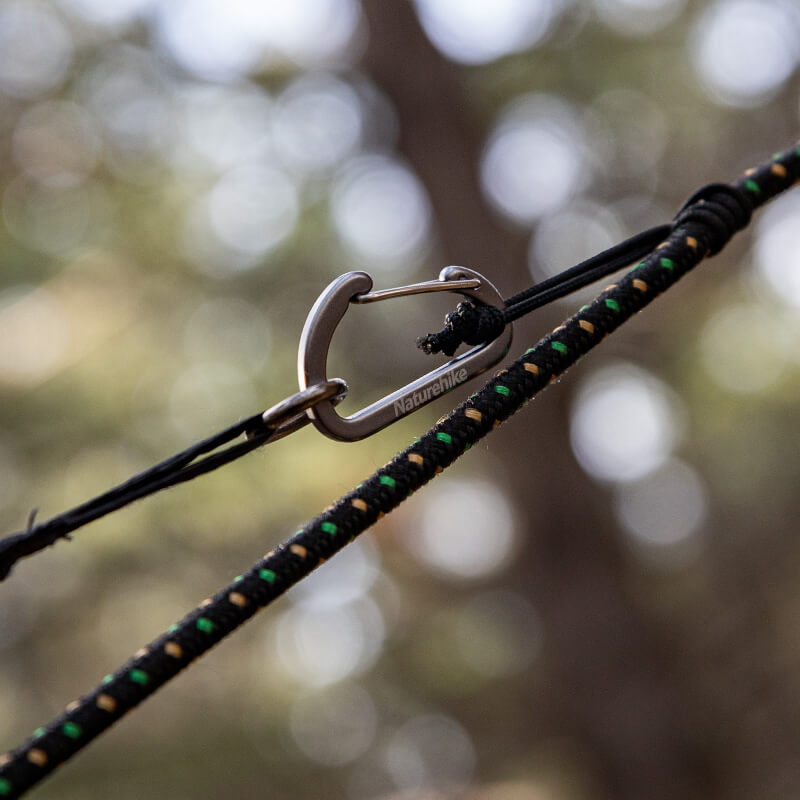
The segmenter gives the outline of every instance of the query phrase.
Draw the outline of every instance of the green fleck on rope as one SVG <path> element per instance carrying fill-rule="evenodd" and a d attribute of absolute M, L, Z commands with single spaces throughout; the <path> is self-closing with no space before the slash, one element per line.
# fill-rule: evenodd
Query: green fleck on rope
<path fill-rule="evenodd" d="M 215 625 L 214 625 L 213 621 L 205 617 L 201 617 L 197 619 L 196 624 L 197 629 L 205 633 L 211 633 L 214 629 Z"/>
<path fill-rule="evenodd" d="M 639 269 L 645 266 L 645 262 L 643 261 L 641 262 L 640 262 L 635 266 L 631 269 L 635 270 Z"/>
<path fill-rule="evenodd" d="M 496 385 L 493 390 L 497 393 L 507 397 L 511 394 L 510 390 L 507 386 L 501 385 Z"/>
<path fill-rule="evenodd" d="M 82 734 L 82 727 L 75 722 L 69 721 L 62 725 L 61 731 L 68 737 L 72 739 L 78 739 Z"/>
<path fill-rule="evenodd" d="M 745 183 L 745 187 L 750 191 L 756 194 L 759 194 L 761 190 L 757 182 L 748 179 Z"/>
<path fill-rule="evenodd" d="M 37 739 L 41 737 L 46 733 L 46 729 L 43 727 L 38 727 L 33 733 L 33 738 Z"/>
<path fill-rule="evenodd" d="M 149 682 L 150 679 L 148 674 L 144 671 L 140 669 L 134 669 L 129 672 L 129 677 L 134 683 L 145 686 Z"/>
<path fill-rule="evenodd" d="M 581 313 L 589 309 L 591 305 L 585 304 L 581 306 L 579 310 L 579 313 Z M 531 350 L 533 349 L 532 347 Z"/>
<path fill-rule="evenodd" d="M 12 784 L 8 780 L 4 778 L 0 778 L 0 795 L 6 796 L 10 794 L 12 790 Z"/>
<path fill-rule="evenodd" d="M 109 683 L 113 681 L 114 679 L 114 675 L 112 674 L 107 674 L 103 677 L 102 682 L 104 685 Z"/>
<path fill-rule="evenodd" d="M 445 432 L 437 432 L 436 437 L 437 440 L 444 443 L 448 445 L 452 443 L 452 439 L 451 435 Z"/>
<path fill-rule="evenodd" d="M 168 629 L 168 633 L 172 633 L 178 630 L 179 628 L 180 627 L 176 624 L 172 624 Z"/>
<path fill-rule="evenodd" d="M 662 267 L 669 270 L 673 270 L 675 266 L 674 262 L 670 258 L 662 257 L 659 262 Z"/>
<path fill-rule="evenodd" d="M 556 351 L 562 354 L 566 354 L 568 351 L 568 347 L 561 342 L 551 342 L 551 348 Z"/>
<path fill-rule="evenodd" d="M 321 529 L 322 531 L 331 535 L 335 535 L 339 529 L 335 523 L 328 521 L 324 521 L 321 525 Z"/>
<path fill-rule="evenodd" d="M 382 475 L 379 479 L 379 483 L 390 488 L 395 488 L 396 484 L 396 480 L 390 476 L 386 475 Z"/>
<path fill-rule="evenodd" d="M 263 580 L 271 584 L 276 580 L 276 575 L 274 571 L 267 569 L 260 569 L 259 572 L 259 577 Z"/>
<path fill-rule="evenodd" d="M 616 312 L 620 312 L 620 307 L 619 303 L 615 300 L 611 298 L 605 298 L 605 306 L 610 309 Z"/>

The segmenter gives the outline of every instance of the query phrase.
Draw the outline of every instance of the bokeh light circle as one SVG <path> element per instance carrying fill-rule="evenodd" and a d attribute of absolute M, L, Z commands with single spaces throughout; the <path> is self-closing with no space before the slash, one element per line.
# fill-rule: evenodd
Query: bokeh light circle
<path fill-rule="evenodd" d="M 263 30 L 263 16 L 260 12 L 260 5 L 247 0 L 172 0 L 158 4 L 157 34 L 164 47 L 181 67 L 202 78 L 213 80 L 232 81 L 247 74 L 256 67 L 265 50 Z"/>
<path fill-rule="evenodd" d="M 225 172 L 207 194 L 199 199 L 187 212 L 183 232 L 183 247 L 185 254 L 200 271 L 218 277 L 228 277 L 253 268 L 269 253 L 284 242 L 294 230 L 300 213 L 298 191 L 294 181 L 283 171 L 271 166 L 253 164 L 239 166 Z"/>
<path fill-rule="evenodd" d="M 546 34 L 555 15 L 561 4 L 560 0 L 495 0 L 488 2 L 481 0 L 414 0 L 420 21 L 429 39 L 448 57 L 458 62 L 470 64 L 482 64 L 511 53 L 532 47 Z"/>
<path fill-rule="evenodd" d="M 436 789 L 447 791 L 448 796 L 454 797 L 467 786 L 474 770 L 476 758 L 473 744 L 466 730 L 452 718 L 441 714 L 429 714 L 413 718 L 400 727 L 391 738 L 385 753 L 386 767 L 398 788 L 403 790 Z"/>
<path fill-rule="evenodd" d="M 423 505 L 413 526 L 407 542 L 411 551 L 423 564 L 444 577 L 460 579 L 475 579 L 494 574 L 507 564 L 515 544 L 514 520 L 509 498 L 492 482 L 475 478 L 456 481 L 440 478 L 421 501 Z"/>
<path fill-rule="evenodd" d="M 595 169 L 614 181 L 624 178 L 642 186 L 643 191 L 652 192 L 657 178 L 655 171 L 665 151 L 669 138 L 668 116 L 663 105 L 647 93 L 629 88 L 615 88 L 604 91 L 595 98 L 587 110 L 585 121 L 591 141 L 591 159 Z"/>
<path fill-rule="evenodd" d="M 33 385 L 53 375 L 63 364 L 63 360 L 70 347 L 72 332 L 68 316 L 58 298 L 45 288 L 26 285 L 17 285 L 0 292 L 0 330 L 4 331 L 0 339 L 0 384 L 17 385 Z"/>
<path fill-rule="evenodd" d="M 69 32 L 46 5 L 38 2 L 24 2 L 20 0 L 6 0 L 0 6 L 0 91 L 14 97 L 30 98 L 57 87 L 65 77 L 73 57 L 73 44 Z"/>
<path fill-rule="evenodd" d="M 280 96 L 273 131 L 277 153 L 287 167 L 300 173 L 322 173 L 336 166 L 353 153 L 359 144 L 362 124 L 360 104 L 356 92 L 347 83 L 329 75 L 307 75 L 292 82 Z"/>
<path fill-rule="evenodd" d="M 361 24 L 361 4 L 356 0 L 293 0 L 288 2 L 253 3 L 259 14 L 262 34 L 269 47 L 284 58 L 298 65 L 308 67 L 332 64 L 345 60 Z"/>
<path fill-rule="evenodd" d="M 170 93 L 150 53 L 143 49 L 127 44 L 115 44 L 82 73 L 76 85 L 76 94 L 91 115 L 103 141 L 102 157 L 114 175 L 137 182 L 164 175 L 152 169 L 154 164 L 161 166 L 159 162 L 176 132 L 182 130 L 175 118 L 180 107 L 180 93 L 176 97 Z"/>
<path fill-rule="evenodd" d="M 661 466 L 670 455 L 679 435 L 679 421 L 676 414 L 676 401 L 667 387 L 650 373 L 631 364 L 622 363 L 602 367 L 583 381 L 573 404 L 570 423 L 570 436 L 573 450 L 581 466 L 593 477 L 601 481 L 624 482 L 639 479 Z"/>
<path fill-rule="evenodd" d="M 197 84 L 182 89 L 176 98 L 180 121 L 174 134 L 174 144 L 171 158 L 174 163 L 189 169 L 201 166 L 220 172 L 245 163 L 254 164 L 267 162 L 272 154 L 271 129 L 274 105 L 268 94 L 258 87 L 252 86 L 225 87 Z"/>
<path fill-rule="evenodd" d="M 615 512 L 624 530 L 633 543 L 660 550 L 673 550 L 683 545 L 697 533 L 707 515 L 708 506 L 707 495 L 704 485 L 696 471 L 682 461 L 671 459 L 658 469 L 640 480 L 622 485 L 617 490 L 615 498 Z"/>
<path fill-rule="evenodd" d="M 619 33 L 635 36 L 645 36 L 650 35 L 658 31 L 675 20 L 685 8 L 686 0 L 594 0 L 594 7 L 603 21 Z"/>
<path fill-rule="evenodd" d="M 34 249 L 50 255 L 63 255 L 89 243 L 101 241 L 108 232 L 111 212 L 109 196 L 102 184 L 85 181 L 71 186 L 47 186 L 20 176 L 8 184 L 2 198 L 3 219 L 10 233 L 21 242 Z"/>
<path fill-rule="evenodd" d="M 295 184 L 283 173 L 270 167 L 248 165 L 230 171 L 223 176 L 208 196 L 209 219 L 214 232 L 227 247 L 249 254 L 262 254 L 275 247 L 293 230 L 299 213 L 299 204 Z"/>
<path fill-rule="evenodd" d="M 613 211 L 605 206 L 585 200 L 582 200 L 540 220 L 531 238 L 528 255 L 530 272 L 536 282 L 553 276 L 567 268 L 619 242 L 624 237 L 624 230 L 620 219 Z M 574 305 L 577 301 L 574 294 L 563 300 Z"/>
<path fill-rule="evenodd" d="M 492 203 L 499 211 L 516 222 L 527 224 L 562 207 L 588 183 L 588 169 L 584 155 L 586 145 L 582 122 L 570 105 L 557 97 L 535 94 L 518 99 L 502 114 L 487 143 L 481 164 L 481 177 L 484 190 Z"/>
<path fill-rule="evenodd" d="M 696 71 L 713 99 L 722 104 L 739 107 L 755 107 L 771 99 L 794 70 L 800 56 L 800 9 L 797 5 L 776 0 L 727 0 L 714 3 L 697 22 L 691 42 L 691 52 Z"/>
<path fill-rule="evenodd" d="M 155 5 L 160 0 L 57 0 L 64 8 L 90 23 L 111 28 L 118 28 L 146 15 Z"/>
<path fill-rule="evenodd" d="M 796 191 L 775 199 L 761 214 L 756 222 L 754 251 L 757 268 L 776 295 L 784 302 L 796 308 L 800 308 L 800 249 L 797 245 L 797 235 L 800 230 L 800 196 Z"/>
<path fill-rule="evenodd" d="M 383 616 L 375 603 L 366 596 L 345 604 L 310 608 L 297 605 L 285 612 L 278 620 L 276 639 L 279 661 L 287 676 L 300 684 L 319 687 L 331 685 L 350 677 L 362 674 L 374 664 L 382 651 L 386 631 Z"/>
<path fill-rule="evenodd" d="M 360 7 L 355 0 L 294 0 L 290 3 L 261 3 L 250 0 L 172 0 L 158 4 L 157 31 L 163 46 L 184 69 L 203 79 L 232 82 L 259 69 L 262 65 L 279 60 L 289 60 L 304 65 L 334 62 L 343 57 L 360 23 Z"/>
<path fill-rule="evenodd" d="M 427 242 L 431 225 L 431 209 L 425 189 L 416 176 L 404 165 L 398 161 L 384 156 L 369 155 L 357 158 L 348 163 L 335 179 L 330 200 L 332 216 L 336 230 L 350 255 L 359 262 L 389 268 L 401 266 L 409 267 L 409 261 L 420 256 Z"/>
<path fill-rule="evenodd" d="M 379 576 L 379 561 L 377 549 L 369 540 L 359 539 L 338 554 L 335 562 L 326 563 L 318 568 L 300 583 L 290 590 L 289 596 L 296 605 L 308 610 L 336 608 L 358 600 L 366 594 Z"/>
<path fill-rule="evenodd" d="M 93 170 L 100 155 L 100 141 L 92 117 L 85 109 L 70 101 L 52 100 L 34 105 L 21 116 L 13 134 L 12 145 L 15 160 L 27 175 L 43 184 L 56 187 L 72 186 L 84 180 Z"/>
<path fill-rule="evenodd" d="M 378 717 L 375 705 L 367 691 L 356 685 L 343 685 L 301 696 L 293 704 L 290 717 L 291 731 L 296 743 L 306 756 L 316 763 L 326 766 L 339 766 L 352 762 L 366 751 L 372 743 L 377 731 Z"/>

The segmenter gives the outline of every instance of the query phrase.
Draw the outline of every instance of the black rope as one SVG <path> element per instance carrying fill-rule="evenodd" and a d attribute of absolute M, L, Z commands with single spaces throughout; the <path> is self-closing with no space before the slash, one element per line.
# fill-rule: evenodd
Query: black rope
<path fill-rule="evenodd" d="M 529 350 L 404 451 L 236 579 L 139 652 L 125 664 L 10 753 L 0 759 L 0 797 L 16 798 L 26 791 L 258 611 L 275 599 L 454 461 L 468 449 L 626 321 L 681 278 L 715 248 L 724 245 L 721 227 L 704 215 L 691 214 L 678 221 L 666 241 L 626 275 Z M 732 187 L 753 211 L 800 179 L 800 146 L 775 156 L 772 161 L 750 172 Z"/>
<path fill-rule="evenodd" d="M 38 525 L 34 524 L 38 509 L 31 512 L 26 530 L 0 539 L 0 581 L 4 580 L 19 559 L 43 550 L 60 539 L 71 539 L 71 532 L 101 517 L 144 497 L 180 483 L 186 482 L 214 470 L 243 456 L 266 443 L 292 432 L 310 421 L 303 412 L 321 399 L 328 398 L 337 403 L 346 395 L 347 385 L 340 379 L 334 379 L 298 392 L 262 413 L 256 414 L 238 422 L 143 471 L 100 495 Z M 243 435 L 247 439 L 220 450 L 225 445 Z"/>
<path fill-rule="evenodd" d="M 73 531 L 140 498 L 207 473 L 244 455 L 266 443 L 275 434 L 275 430 L 265 425 L 260 413 L 240 421 L 139 473 L 121 484 L 90 500 L 40 524 L 34 524 L 35 512 L 31 514 L 27 530 L 0 539 L 0 581 L 5 580 L 17 560 L 38 552 L 64 538 L 68 539 Z M 247 440 L 230 446 L 217 453 L 211 452 L 243 435 L 247 435 Z M 207 453 L 211 454 L 196 460 Z"/>
<path fill-rule="evenodd" d="M 444 329 L 417 339 L 417 346 L 428 354 L 442 352 L 451 357 L 461 344 L 476 345 L 491 341 L 501 334 L 507 324 L 540 307 L 609 275 L 647 255 L 677 227 L 693 222 L 700 222 L 710 242 L 707 255 L 715 255 L 734 234 L 748 224 L 752 210 L 750 198 L 738 188 L 722 183 L 713 183 L 702 188 L 692 195 L 672 222 L 646 230 L 580 263 L 505 300 L 503 310 L 471 299 L 463 301 L 446 316 Z"/>

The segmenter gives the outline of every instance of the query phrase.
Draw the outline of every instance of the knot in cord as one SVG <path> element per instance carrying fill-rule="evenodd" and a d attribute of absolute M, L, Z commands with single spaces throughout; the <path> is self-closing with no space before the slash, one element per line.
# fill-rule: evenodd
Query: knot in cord
<path fill-rule="evenodd" d="M 653 228 L 636 235 L 504 301 L 503 309 L 469 301 L 460 302 L 455 312 L 448 313 L 443 331 L 418 338 L 417 345 L 428 354 L 441 352 L 451 357 L 461 343 L 475 345 L 491 341 L 500 335 L 506 324 L 535 309 L 613 272 L 652 252 L 658 243 L 680 227 L 687 229 L 702 242 L 708 256 L 716 255 L 738 231 L 746 227 L 756 204 L 750 196 L 736 186 L 720 183 L 711 183 L 697 191 L 689 198 L 671 223 Z"/>
<path fill-rule="evenodd" d="M 418 347 L 428 354 L 441 352 L 451 357 L 461 343 L 475 345 L 494 340 L 501 334 L 505 327 L 506 322 L 503 310 L 487 304 L 461 301 L 454 312 L 449 312 L 445 318 L 445 326 L 442 331 L 421 337 L 417 341 Z"/>
<path fill-rule="evenodd" d="M 690 223 L 699 228 L 706 241 L 709 257 L 717 254 L 737 232 L 748 225 L 753 209 L 753 203 L 747 195 L 736 187 L 722 183 L 712 183 L 695 192 L 686 202 L 674 220 L 675 226 L 684 226 Z"/>

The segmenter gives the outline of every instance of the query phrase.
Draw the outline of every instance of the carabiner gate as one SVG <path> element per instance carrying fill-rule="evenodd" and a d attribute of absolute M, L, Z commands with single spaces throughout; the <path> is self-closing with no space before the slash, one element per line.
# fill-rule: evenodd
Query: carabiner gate
<path fill-rule="evenodd" d="M 349 272 L 334 280 L 317 299 L 306 320 L 300 340 L 298 359 L 298 377 L 301 390 L 327 381 L 327 360 L 330 342 L 337 327 L 351 303 L 373 302 L 390 298 L 437 291 L 454 291 L 488 305 L 503 306 L 503 299 L 495 287 L 482 275 L 465 267 L 450 266 L 442 270 L 437 280 L 372 293 L 373 281 L 368 273 L 360 271 Z M 509 349 L 513 332 L 510 322 L 501 335 L 490 343 L 475 347 L 349 417 L 340 417 L 331 401 L 320 402 L 307 412 L 318 430 L 331 438 L 343 441 L 356 441 L 369 436 L 488 369 L 502 359 Z"/>

